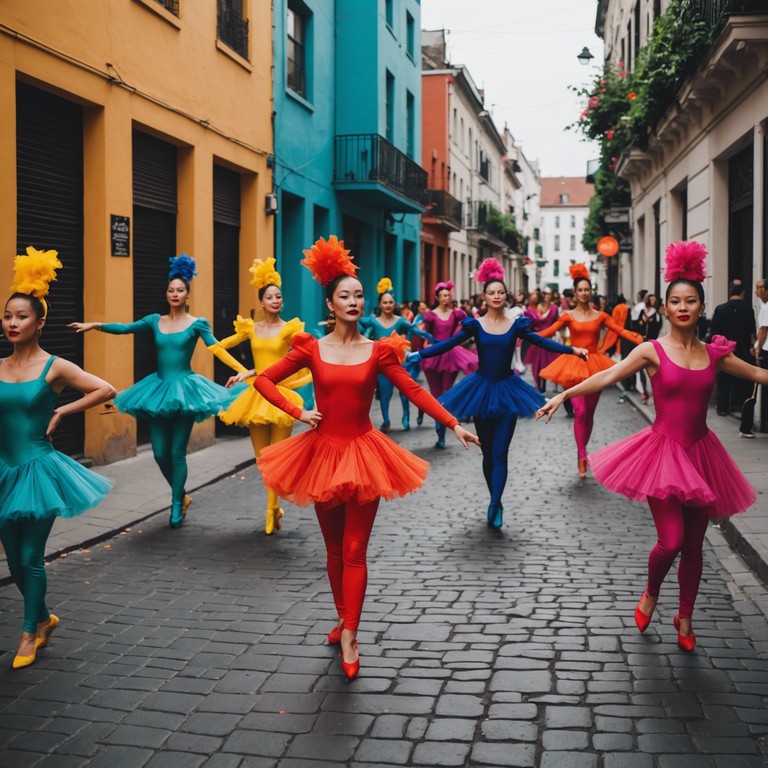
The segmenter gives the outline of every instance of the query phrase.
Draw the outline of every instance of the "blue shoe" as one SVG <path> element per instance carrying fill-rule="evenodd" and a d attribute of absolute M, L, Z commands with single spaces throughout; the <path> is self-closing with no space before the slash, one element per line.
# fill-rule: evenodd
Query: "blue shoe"
<path fill-rule="evenodd" d="M 424 412 L 420 410 L 418 413 L 417 420 L 417 424 L 418 426 L 422 426 L 424 418 Z"/>
<path fill-rule="evenodd" d="M 172 504 L 169 522 L 170 528 L 179 528 L 182 524 L 184 520 L 184 511 L 182 502 L 173 502 Z"/>
<path fill-rule="evenodd" d="M 487 519 L 487 524 L 489 528 L 496 529 L 501 529 L 503 522 L 503 508 L 501 504 L 496 505 L 490 504 L 488 508 Z"/>
<path fill-rule="evenodd" d="M 402 418 L 402 422 L 403 430 L 405 431 L 409 431 L 410 427 L 409 414 L 404 414 Z"/>
<path fill-rule="evenodd" d="M 435 448 L 440 449 L 445 449 L 446 445 L 444 437 L 439 437 L 435 445 Z"/>

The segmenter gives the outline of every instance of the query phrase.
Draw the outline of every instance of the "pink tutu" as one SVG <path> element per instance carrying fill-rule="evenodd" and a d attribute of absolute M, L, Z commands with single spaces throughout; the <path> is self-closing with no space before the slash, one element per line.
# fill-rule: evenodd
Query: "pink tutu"
<path fill-rule="evenodd" d="M 421 361 L 421 368 L 426 371 L 430 370 L 442 373 L 447 373 L 460 372 L 466 375 L 475 372 L 478 368 L 478 359 L 477 354 L 461 346 L 458 346 L 442 354 L 429 358 L 423 358 Z"/>
<path fill-rule="evenodd" d="M 612 491 L 638 501 L 645 501 L 648 497 L 659 498 L 674 497 L 687 507 L 708 507 L 707 512 L 711 517 L 726 517 L 744 511 L 756 501 L 756 493 L 724 448 L 714 433 L 710 431 L 687 447 L 657 431 L 651 426 L 623 440 L 598 450 L 589 456 L 589 464 L 596 480 Z"/>

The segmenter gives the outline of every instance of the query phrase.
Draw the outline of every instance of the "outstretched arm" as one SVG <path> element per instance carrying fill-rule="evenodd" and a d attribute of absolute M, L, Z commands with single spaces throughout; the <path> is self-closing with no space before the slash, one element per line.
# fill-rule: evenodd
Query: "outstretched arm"
<path fill-rule="evenodd" d="M 116 335 L 120 335 L 151 332 L 153 329 L 146 317 L 131 323 L 106 323 L 96 322 L 70 323 L 67 327 L 71 328 L 77 333 L 87 332 L 91 330 L 97 330 Z"/>
<path fill-rule="evenodd" d="M 549 338 L 545 338 L 538 333 L 528 330 L 524 330 L 519 333 L 519 336 L 548 351 L 563 354 L 574 354 L 586 359 L 588 352 L 580 348 L 568 346 L 555 341 Z"/>
<path fill-rule="evenodd" d="M 553 336 L 563 327 L 569 324 L 569 316 L 568 312 L 564 312 L 553 324 L 544 329 L 540 330 L 537 332 L 539 336 L 548 338 Z"/>
<path fill-rule="evenodd" d="M 603 323 L 609 330 L 614 332 L 617 335 L 627 340 L 636 344 L 641 344 L 645 340 L 641 334 L 626 329 L 617 324 L 610 316 L 606 315 L 605 316 Z"/>
<path fill-rule="evenodd" d="M 466 327 L 462 326 L 461 330 L 456 334 L 447 339 L 420 350 L 416 354 L 421 358 L 431 358 L 442 354 L 457 346 L 466 342 L 474 336 L 474 333 Z"/>
<path fill-rule="evenodd" d="M 546 415 L 548 421 L 565 400 L 598 392 L 646 368 L 650 365 L 658 365 L 658 356 L 653 346 L 649 341 L 637 347 L 621 362 L 588 378 L 584 381 L 550 399 L 536 414 L 537 420 Z"/>
<path fill-rule="evenodd" d="M 718 368 L 721 371 L 737 377 L 757 383 L 761 385 L 768 385 L 768 370 L 763 369 L 758 366 L 746 362 L 737 357 L 731 353 L 720 359 Z"/>

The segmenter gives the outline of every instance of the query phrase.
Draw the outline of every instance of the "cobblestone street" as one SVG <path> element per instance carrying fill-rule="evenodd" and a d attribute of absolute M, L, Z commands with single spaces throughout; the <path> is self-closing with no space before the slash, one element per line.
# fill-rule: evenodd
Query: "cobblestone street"
<path fill-rule="evenodd" d="M 416 495 L 381 505 L 369 552 L 370 582 L 360 635 L 361 675 L 350 684 L 342 676 L 337 649 L 324 643 L 335 617 L 324 571 L 324 551 L 313 511 L 286 506 L 283 531 L 270 538 L 262 533 L 264 493 L 253 467 L 195 494 L 187 524 L 178 531 L 169 530 L 164 513 L 112 539 L 49 565 L 49 605 L 63 619 L 51 645 L 31 668 L 11 672 L 22 608 L 15 586 L 0 588 L 0 765 L 4 767 L 290 768 L 329 766 L 540 766 L 544 768 L 759 768 L 768 756 L 768 593 L 711 525 L 705 550 L 704 574 L 694 622 L 699 647 L 689 656 L 678 650 L 673 624 L 678 586 L 671 571 L 652 624 L 643 636 L 634 628 L 633 609 L 645 586 L 646 556 L 655 538 L 647 508 L 610 494 L 590 479 L 578 482 L 571 422 L 560 411 L 550 425 L 521 422 L 512 445 L 503 530 L 491 531 L 485 525 L 486 494 L 478 449 L 465 453 L 449 435 L 448 450 L 435 451 L 432 424 L 404 434 L 393 426 L 393 438 L 433 463 L 426 487 Z M 591 447 L 596 448 L 646 426 L 639 414 L 610 391 L 603 394 Z"/>

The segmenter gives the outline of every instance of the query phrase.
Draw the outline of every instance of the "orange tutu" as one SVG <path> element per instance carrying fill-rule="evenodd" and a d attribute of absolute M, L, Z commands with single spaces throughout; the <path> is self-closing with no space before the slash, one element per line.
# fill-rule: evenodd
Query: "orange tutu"
<path fill-rule="evenodd" d="M 589 357 L 586 361 L 575 355 L 561 355 L 554 361 L 541 370 L 539 375 L 544 378 L 557 384 L 566 389 L 576 385 L 595 374 L 612 367 L 615 363 L 602 353 L 596 352 L 590 352 Z"/>
<path fill-rule="evenodd" d="M 318 430 L 308 430 L 264 449 L 257 462 L 266 487 L 300 506 L 316 502 L 327 507 L 342 503 L 354 497 L 362 504 L 379 498 L 392 499 L 414 491 L 422 486 L 427 474 L 429 463 L 415 456 L 376 430 L 372 429 L 345 444 L 327 438 Z"/>

